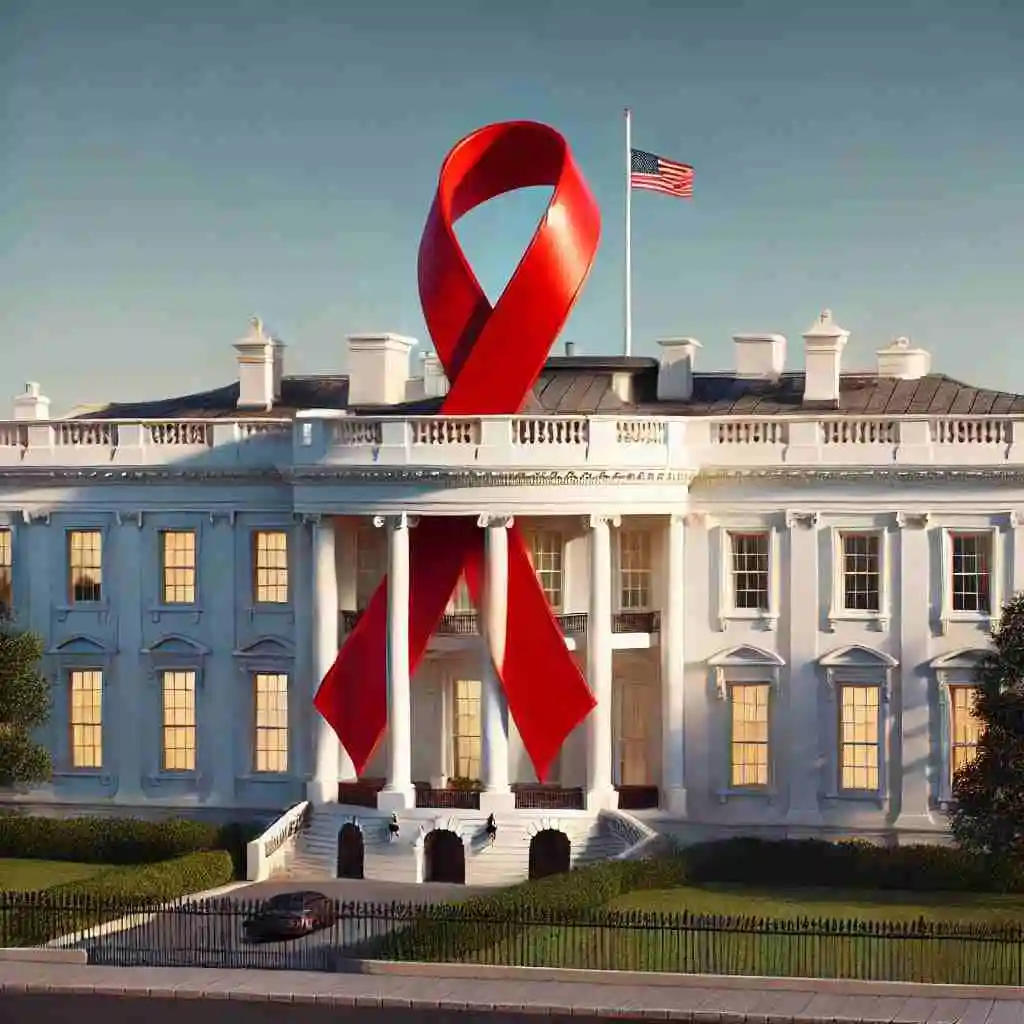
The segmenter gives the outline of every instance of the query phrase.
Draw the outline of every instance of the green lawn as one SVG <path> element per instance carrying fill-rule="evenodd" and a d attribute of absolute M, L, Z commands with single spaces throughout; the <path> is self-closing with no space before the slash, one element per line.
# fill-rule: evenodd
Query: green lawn
<path fill-rule="evenodd" d="M 108 865 L 23 859 L 0 859 L 0 892 L 35 891 L 46 889 L 53 886 L 86 878 L 106 869 Z"/>
<path fill-rule="evenodd" d="M 706 885 L 627 893 L 608 905 L 611 910 L 708 915 L 781 919 L 807 918 L 852 919 L 871 921 L 902 922 L 921 920 L 951 922 L 1024 923 L 1024 897 L 956 892 L 927 893 L 805 888 L 786 890 L 762 890 L 730 885 Z"/>

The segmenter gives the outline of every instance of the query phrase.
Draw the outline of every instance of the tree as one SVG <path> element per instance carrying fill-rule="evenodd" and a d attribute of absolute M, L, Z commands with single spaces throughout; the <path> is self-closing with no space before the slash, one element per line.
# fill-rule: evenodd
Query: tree
<path fill-rule="evenodd" d="M 49 781 L 52 773 L 52 761 L 48 750 L 33 739 L 32 732 L 46 722 L 51 710 L 50 684 L 37 668 L 43 653 L 43 642 L 36 634 L 16 629 L 9 618 L 0 619 L 0 787 Z"/>
<path fill-rule="evenodd" d="M 974 711 L 982 726 L 975 759 L 957 771 L 953 781 L 953 806 L 950 819 L 951 830 L 958 844 L 966 850 L 989 858 L 1005 879 L 1018 874 L 1024 866 L 1024 594 L 1018 594 L 1004 606 L 997 630 L 992 635 L 994 651 L 985 657 L 979 666 Z"/>

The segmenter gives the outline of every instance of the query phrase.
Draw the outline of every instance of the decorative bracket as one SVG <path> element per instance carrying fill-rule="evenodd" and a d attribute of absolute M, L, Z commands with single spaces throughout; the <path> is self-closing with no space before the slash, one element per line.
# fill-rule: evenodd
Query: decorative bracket
<path fill-rule="evenodd" d="M 812 529 L 818 526 L 820 517 L 819 513 L 815 511 L 786 510 L 785 515 L 785 524 L 788 529 L 792 529 L 798 525 L 807 529 Z"/>
<path fill-rule="evenodd" d="M 144 519 L 144 513 L 140 510 L 134 511 L 115 511 L 115 520 L 118 526 L 133 524 L 140 529 L 143 527 Z"/>
<path fill-rule="evenodd" d="M 485 528 L 492 527 L 510 529 L 514 524 L 514 517 L 510 514 L 499 514 L 483 513 L 478 516 L 477 524 L 479 528 Z"/>
<path fill-rule="evenodd" d="M 931 513 L 926 511 L 900 511 L 896 513 L 896 522 L 899 527 L 905 529 L 926 529 L 930 525 L 931 517 Z"/>

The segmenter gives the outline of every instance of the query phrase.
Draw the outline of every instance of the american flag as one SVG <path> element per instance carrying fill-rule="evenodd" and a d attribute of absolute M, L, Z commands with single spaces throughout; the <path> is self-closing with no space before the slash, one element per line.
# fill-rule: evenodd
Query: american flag
<path fill-rule="evenodd" d="M 689 165 L 667 159 L 642 150 L 631 149 L 630 186 L 635 189 L 654 191 L 682 198 L 692 198 L 694 169 Z"/>

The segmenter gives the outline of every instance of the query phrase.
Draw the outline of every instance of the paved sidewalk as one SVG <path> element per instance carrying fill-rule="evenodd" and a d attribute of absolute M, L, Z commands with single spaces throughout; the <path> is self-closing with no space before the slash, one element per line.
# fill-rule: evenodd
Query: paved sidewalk
<path fill-rule="evenodd" d="M 482 969 L 488 977 L 467 977 L 469 967 L 453 973 L 438 965 L 405 965 L 404 971 L 390 969 L 400 965 L 368 965 L 368 974 L 333 974 L 157 968 L 115 968 L 11 962 L 0 964 L 0 1001 L 21 994 L 84 995 L 303 1004 L 382 1010 L 462 1011 L 515 1017 L 524 1013 L 599 1019 L 622 1018 L 691 1020 L 707 1024 L 837 1022 L 895 1024 L 1024 1024 L 1024 990 L 785 979 L 604 975 L 599 982 L 591 972 L 568 972 L 569 981 L 552 971 Z"/>

